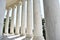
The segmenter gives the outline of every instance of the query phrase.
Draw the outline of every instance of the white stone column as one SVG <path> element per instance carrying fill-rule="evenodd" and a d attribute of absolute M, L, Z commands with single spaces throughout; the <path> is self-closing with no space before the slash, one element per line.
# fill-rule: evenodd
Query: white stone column
<path fill-rule="evenodd" d="M 45 13 L 46 25 L 46 29 L 47 33 L 46 40 L 60 40 L 60 0 L 44 0 Z"/>
<path fill-rule="evenodd" d="M 22 0 L 22 12 L 21 23 L 21 35 L 26 35 L 25 31 L 27 24 L 27 14 L 25 10 L 26 9 L 25 4 L 26 4 L 25 0 Z"/>
<path fill-rule="evenodd" d="M 33 0 L 33 6 L 34 18 L 34 35 L 33 40 L 44 40 L 43 33 L 42 23 L 41 10 L 40 0 Z"/>
<path fill-rule="evenodd" d="M 7 10 L 6 20 L 5 25 L 5 34 L 8 34 L 9 24 L 9 18 L 10 8 L 8 9 Z"/>
<path fill-rule="evenodd" d="M 27 0 L 27 32 L 26 37 L 32 37 L 33 35 L 33 0 Z"/>
<path fill-rule="evenodd" d="M 0 40 L 1 40 L 3 33 L 3 27 L 4 23 L 3 25 L 4 19 L 5 10 L 6 4 L 6 0 L 0 0 Z"/>
<path fill-rule="evenodd" d="M 16 7 L 14 5 L 12 8 L 12 12 L 11 21 L 10 32 L 12 34 L 14 34 L 14 22 L 15 10 Z"/>
<path fill-rule="evenodd" d="M 21 23 L 20 21 L 22 20 L 20 20 L 21 18 L 20 14 L 21 16 L 20 11 L 20 5 L 22 4 L 18 3 L 17 6 L 17 10 L 16 19 L 16 23 L 15 34 L 19 34 L 20 33 L 20 29 Z"/>

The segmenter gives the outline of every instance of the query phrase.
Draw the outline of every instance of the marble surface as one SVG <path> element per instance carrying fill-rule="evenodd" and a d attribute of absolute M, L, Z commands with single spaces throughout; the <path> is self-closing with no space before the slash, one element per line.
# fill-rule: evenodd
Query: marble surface
<path fill-rule="evenodd" d="M 31 38 L 27 38 L 24 36 L 13 35 L 11 36 L 12 35 L 6 36 L 6 35 L 2 37 L 4 38 L 0 39 L 1 40 L 33 40 Z"/>
<path fill-rule="evenodd" d="M 0 40 L 23 40 L 21 39 L 25 38 L 25 36 L 19 37 L 21 36 L 15 35 L 14 35 L 10 36 L 12 35 L 6 36 L 7 35 L 3 36 L 4 37 Z"/>

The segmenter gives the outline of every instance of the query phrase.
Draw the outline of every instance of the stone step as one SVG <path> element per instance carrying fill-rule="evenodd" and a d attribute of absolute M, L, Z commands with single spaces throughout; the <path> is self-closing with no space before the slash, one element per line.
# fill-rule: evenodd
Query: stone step
<path fill-rule="evenodd" d="M 25 36 L 20 37 L 20 36 L 15 35 L 13 36 L 8 36 L 10 37 L 5 36 L 0 40 L 21 40 L 25 38 Z"/>

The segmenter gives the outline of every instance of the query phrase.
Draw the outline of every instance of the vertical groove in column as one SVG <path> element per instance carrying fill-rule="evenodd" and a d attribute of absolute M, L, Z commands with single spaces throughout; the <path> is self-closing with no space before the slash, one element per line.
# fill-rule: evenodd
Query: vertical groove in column
<path fill-rule="evenodd" d="M 12 34 L 14 34 L 14 21 L 15 11 L 15 7 L 13 5 L 12 9 L 12 13 L 11 20 L 10 32 Z"/>
<path fill-rule="evenodd" d="M 19 34 L 20 32 L 20 28 L 21 24 L 20 20 L 21 18 L 20 14 L 21 16 L 20 11 L 20 3 L 18 3 L 17 6 L 17 10 L 16 19 L 16 23 L 15 34 Z"/>
<path fill-rule="evenodd" d="M 9 24 L 9 18 L 10 8 L 9 10 L 8 8 L 6 17 L 5 28 L 5 34 L 8 34 Z"/>
<path fill-rule="evenodd" d="M 43 34 L 42 23 L 41 13 L 41 9 L 39 8 L 41 8 L 40 4 L 40 0 L 33 0 L 33 6 L 34 18 L 34 35 L 33 40 L 44 40 Z"/>
<path fill-rule="evenodd" d="M 33 35 L 33 0 L 27 0 L 27 32 L 26 37 L 32 37 Z"/>
<path fill-rule="evenodd" d="M 25 31 L 26 25 L 27 27 L 26 23 L 27 19 L 26 21 L 27 17 L 27 13 L 25 11 L 25 7 L 26 9 L 25 4 L 26 3 L 25 0 L 22 0 L 22 15 L 21 20 L 22 18 L 21 25 L 21 35 L 26 35 Z"/>

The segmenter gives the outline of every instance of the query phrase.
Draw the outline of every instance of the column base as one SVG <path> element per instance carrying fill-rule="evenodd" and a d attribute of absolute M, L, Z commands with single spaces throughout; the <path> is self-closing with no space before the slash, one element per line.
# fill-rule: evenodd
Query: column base
<path fill-rule="evenodd" d="M 25 39 L 21 39 L 24 40 L 32 40 L 32 38 L 23 38 Z"/>
<path fill-rule="evenodd" d="M 21 35 L 19 33 L 15 33 L 15 35 Z"/>
<path fill-rule="evenodd" d="M 24 38 L 26 39 L 22 39 L 25 40 L 32 40 L 32 38 Z"/>
<path fill-rule="evenodd" d="M 5 33 L 2 35 L 7 36 L 9 35 L 9 33 Z"/>
<path fill-rule="evenodd" d="M 26 36 L 26 34 L 22 34 L 19 36 Z"/>
<path fill-rule="evenodd" d="M 3 33 L 6 34 L 10 34 L 8 33 Z"/>
<path fill-rule="evenodd" d="M 33 36 L 33 34 L 26 34 L 26 38 L 32 38 Z"/>
<path fill-rule="evenodd" d="M 11 33 L 9 34 L 13 34 L 15 33 Z"/>
<path fill-rule="evenodd" d="M 34 35 L 33 40 L 45 40 L 43 36 L 42 37 L 40 36 L 35 36 Z"/>

